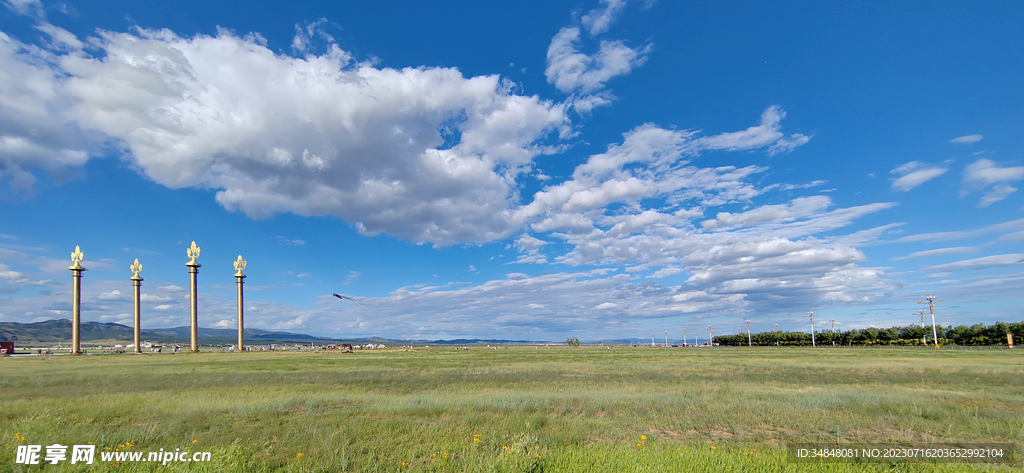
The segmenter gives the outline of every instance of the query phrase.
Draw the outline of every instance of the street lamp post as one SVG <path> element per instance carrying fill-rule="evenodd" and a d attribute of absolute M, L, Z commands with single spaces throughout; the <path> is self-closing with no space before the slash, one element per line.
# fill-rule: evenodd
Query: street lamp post
<path fill-rule="evenodd" d="M 944 302 L 944 300 L 940 300 L 936 301 L 937 297 L 930 295 L 925 298 L 927 302 L 919 301 L 918 304 L 923 304 L 927 303 L 931 314 L 933 329 L 933 339 L 937 350 L 939 347 L 937 333 L 934 314 L 934 304 Z"/>

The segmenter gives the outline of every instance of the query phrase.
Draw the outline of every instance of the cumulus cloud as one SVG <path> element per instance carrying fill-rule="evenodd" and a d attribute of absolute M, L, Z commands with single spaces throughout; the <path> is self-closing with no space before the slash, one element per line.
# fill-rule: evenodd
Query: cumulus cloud
<path fill-rule="evenodd" d="M 521 254 L 513 263 L 530 263 L 543 264 L 548 262 L 546 256 L 540 253 L 540 249 L 549 242 L 538 239 L 528 234 L 524 234 L 515 239 L 515 246 Z"/>
<path fill-rule="evenodd" d="M 992 190 L 983 195 L 977 207 L 985 207 L 1002 200 L 1019 189 L 1009 185 L 1010 182 L 1018 181 L 1024 179 L 1024 166 L 1002 167 L 987 159 L 980 159 L 966 167 L 964 172 L 963 183 L 966 190 L 962 192 L 961 196 L 965 195 L 971 191 L 984 189 L 991 186 Z"/>
<path fill-rule="evenodd" d="M 899 190 L 908 191 L 928 181 L 945 173 L 948 169 L 940 167 L 935 167 L 926 165 L 918 161 L 912 161 L 893 169 L 890 173 L 902 176 L 893 180 L 892 187 Z"/>
<path fill-rule="evenodd" d="M 63 54 L 27 47 L 4 36 L 0 42 L 0 66 L 10 73 L 0 83 L 0 96 L 11 105 L 3 107 L 2 172 L 13 175 L 12 184 L 30 189 L 32 177 L 25 169 L 34 166 L 55 168 L 82 164 L 101 142 L 113 140 L 126 151 L 126 159 L 156 182 L 172 188 L 199 187 L 218 189 L 216 200 L 223 206 L 260 219 L 278 212 L 341 217 L 369 236 L 384 232 L 416 242 L 449 245 L 458 242 L 484 242 L 509 235 L 520 224 L 509 217 L 518 197 L 515 182 L 536 156 L 556 150 L 549 142 L 571 134 L 565 105 L 513 93 L 511 83 L 496 76 L 465 77 L 455 68 L 378 68 L 355 61 L 332 42 L 325 53 L 298 58 L 273 53 L 258 35 L 237 36 L 222 30 L 215 36 L 181 37 L 168 30 L 135 29 L 133 33 L 101 31 L 91 40 L 95 55 L 78 50 Z M 65 46 L 79 40 L 65 32 L 55 35 Z"/>
<path fill-rule="evenodd" d="M 110 291 L 101 293 L 98 297 L 101 300 L 124 300 L 126 299 L 119 290 L 115 290 Z"/>
<path fill-rule="evenodd" d="M 863 301 L 890 288 L 878 269 L 857 267 L 866 257 L 841 237 L 817 238 L 813 235 L 839 229 L 868 214 L 892 207 L 893 203 L 875 203 L 836 209 L 828 196 L 797 197 L 788 203 L 756 206 L 741 212 L 719 211 L 714 218 L 701 221 L 707 209 L 730 205 L 752 205 L 755 198 L 774 189 L 795 189 L 799 186 L 769 185 L 762 188 L 747 181 L 768 169 L 763 167 L 700 167 L 691 162 L 706 150 L 767 150 L 784 137 L 777 122 L 785 113 L 773 106 L 763 116 L 762 127 L 707 136 L 692 131 L 668 130 L 648 124 L 626 133 L 622 142 L 609 145 L 607 152 L 592 155 L 564 182 L 543 188 L 521 212 L 533 231 L 545 233 L 570 245 L 570 250 L 554 260 L 572 266 L 600 264 L 627 266 L 627 273 L 646 273 L 645 279 L 688 273 L 687 287 L 693 294 L 727 294 L 738 302 L 774 297 L 772 304 L 779 308 L 815 301 Z M 877 232 L 859 236 L 857 242 L 877 238 Z"/>
<path fill-rule="evenodd" d="M 549 83 L 553 84 L 558 90 L 568 93 L 577 91 L 587 93 L 603 88 L 605 83 L 615 77 L 627 74 L 646 61 L 646 55 L 650 50 L 650 45 L 637 49 L 630 48 L 620 41 L 602 41 L 598 52 L 592 56 L 579 52 L 580 30 L 576 27 L 564 27 L 552 39 L 547 52 L 547 66 L 545 73 Z"/>
<path fill-rule="evenodd" d="M 715 219 L 707 220 L 700 223 L 705 230 L 714 230 L 720 228 L 740 226 L 747 226 L 771 222 L 785 222 L 808 216 L 829 206 L 832 201 L 826 196 L 799 197 L 788 204 L 763 206 L 746 212 L 735 214 L 727 212 L 720 212 Z"/>
<path fill-rule="evenodd" d="M 90 156 L 99 152 L 102 139 L 98 134 L 82 130 L 69 110 L 74 101 L 66 92 L 65 77 L 56 63 L 60 58 L 47 50 L 21 43 L 0 31 L 0 70 L 5 71 L 0 76 L 0 178 L 9 177 L 8 188 L 14 196 L 31 197 L 35 178 L 30 171 L 31 167 L 45 169 L 58 181 L 67 174 L 67 169 L 85 163 Z M 42 30 L 56 37 L 71 35 L 61 28 L 51 27 Z"/>

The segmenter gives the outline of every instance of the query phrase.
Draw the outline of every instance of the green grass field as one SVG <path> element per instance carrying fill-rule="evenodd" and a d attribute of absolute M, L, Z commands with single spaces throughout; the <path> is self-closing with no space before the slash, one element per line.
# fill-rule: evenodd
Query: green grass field
<path fill-rule="evenodd" d="M 352 354 L 277 352 L 20 357 L 0 359 L 0 469 L 15 471 L 549 471 L 1020 471 L 1019 456 L 1010 464 L 833 463 L 821 465 L 787 463 L 786 446 L 795 442 L 870 443 L 1011 442 L 1019 453 L 1024 446 L 1024 352 L 1007 350 L 957 351 L 918 349 L 692 349 L 524 347 L 459 350 L 435 347 L 430 349 L 365 351 Z M 99 449 L 209 451 L 210 463 L 140 463 L 40 466 L 14 465 L 17 445 L 84 444 L 92 441 Z"/>

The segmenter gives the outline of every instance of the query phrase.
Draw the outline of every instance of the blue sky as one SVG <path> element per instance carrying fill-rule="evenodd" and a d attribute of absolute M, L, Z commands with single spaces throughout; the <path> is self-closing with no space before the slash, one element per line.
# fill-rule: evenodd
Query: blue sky
<path fill-rule="evenodd" d="M 512 6 L 491 2 L 332 2 L 316 3 L 182 2 L 161 6 L 130 2 L 59 2 L 4 0 L 0 25 L 0 321 L 29 322 L 70 316 L 70 254 L 78 244 L 84 253 L 83 319 L 131 324 L 129 266 L 136 257 L 143 266 L 143 327 L 187 325 L 187 247 L 193 239 L 200 247 L 200 325 L 234 328 L 233 259 L 240 254 L 247 260 L 246 326 L 323 335 L 428 339 L 469 337 L 542 340 L 646 337 L 651 332 L 730 333 L 749 319 L 755 330 L 807 330 L 806 311 L 837 321 L 837 328 L 902 325 L 918 321 L 918 302 L 931 293 L 946 301 L 936 309 L 939 324 L 1024 320 L 1024 198 L 1024 37 L 1020 2 L 815 4 L 804 2 L 521 2 Z M 360 307 L 332 298 L 333 291 L 359 299 Z"/>

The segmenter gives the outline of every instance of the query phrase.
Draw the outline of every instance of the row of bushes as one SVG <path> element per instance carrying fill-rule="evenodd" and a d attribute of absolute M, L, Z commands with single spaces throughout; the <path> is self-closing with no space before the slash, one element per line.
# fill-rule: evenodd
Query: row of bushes
<path fill-rule="evenodd" d="M 922 345 L 926 335 L 929 344 L 934 344 L 932 326 L 909 325 L 902 327 L 854 329 L 846 331 L 816 331 L 814 336 L 818 344 L 825 345 L 872 345 Z M 1007 334 L 1012 332 L 1015 344 L 1024 344 L 1024 322 L 1012 323 L 998 322 L 987 326 L 983 324 L 937 327 L 940 344 L 971 346 L 998 345 L 1008 345 Z M 752 344 L 758 346 L 803 346 L 812 344 L 812 337 L 810 333 L 798 332 L 763 332 L 751 334 Z M 748 337 L 746 333 L 738 335 L 714 336 L 714 343 L 725 346 L 748 346 Z"/>

